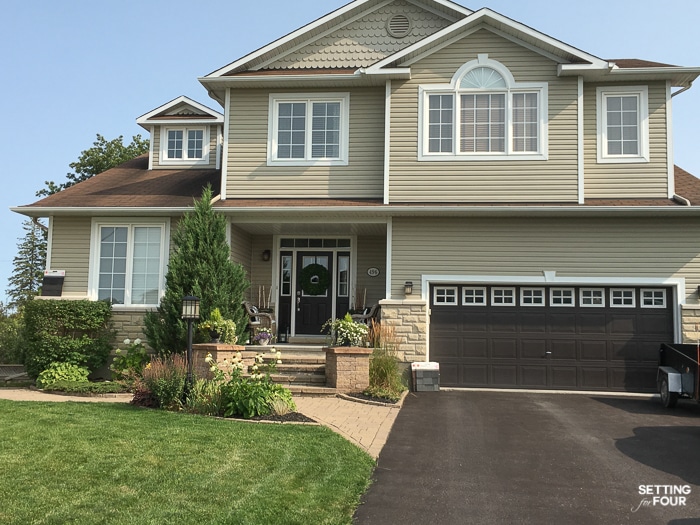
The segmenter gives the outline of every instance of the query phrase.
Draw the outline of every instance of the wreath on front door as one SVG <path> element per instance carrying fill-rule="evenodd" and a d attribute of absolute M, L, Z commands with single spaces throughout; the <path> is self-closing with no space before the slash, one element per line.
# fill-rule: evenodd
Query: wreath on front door
<path fill-rule="evenodd" d="M 330 275 L 328 270 L 320 264 L 315 263 L 307 266 L 302 269 L 299 276 L 300 286 L 303 292 L 308 295 L 321 295 L 325 293 L 329 286 L 330 282 Z"/>

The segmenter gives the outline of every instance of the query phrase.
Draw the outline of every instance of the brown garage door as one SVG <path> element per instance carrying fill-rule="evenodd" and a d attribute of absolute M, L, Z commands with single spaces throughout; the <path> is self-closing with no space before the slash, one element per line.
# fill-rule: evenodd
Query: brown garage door
<path fill-rule="evenodd" d="M 433 285 L 431 289 L 430 360 L 440 362 L 441 385 L 460 387 L 527 388 L 654 392 L 659 343 L 673 341 L 673 294 L 670 288 L 593 287 Z"/>

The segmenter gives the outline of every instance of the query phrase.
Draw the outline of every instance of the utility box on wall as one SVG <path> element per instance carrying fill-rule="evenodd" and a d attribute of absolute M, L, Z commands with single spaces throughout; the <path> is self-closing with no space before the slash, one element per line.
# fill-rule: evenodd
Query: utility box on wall
<path fill-rule="evenodd" d="M 413 385 L 414 391 L 439 391 L 439 363 L 433 362 L 416 362 L 411 364 Z"/>
<path fill-rule="evenodd" d="M 60 297 L 62 294 L 62 288 L 65 276 L 65 270 L 45 270 L 42 285 L 41 295 L 48 297 Z"/>

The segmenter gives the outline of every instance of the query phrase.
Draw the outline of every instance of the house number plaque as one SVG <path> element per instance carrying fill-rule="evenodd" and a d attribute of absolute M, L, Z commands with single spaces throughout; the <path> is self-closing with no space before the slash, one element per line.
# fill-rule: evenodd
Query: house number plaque
<path fill-rule="evenodd" d="M 369 269 L 368 267 L 367 274 L 371 277 L 376 277 L 380 275 L 380 271 L 378 268 L 374 267 L 370 267 Z"/>

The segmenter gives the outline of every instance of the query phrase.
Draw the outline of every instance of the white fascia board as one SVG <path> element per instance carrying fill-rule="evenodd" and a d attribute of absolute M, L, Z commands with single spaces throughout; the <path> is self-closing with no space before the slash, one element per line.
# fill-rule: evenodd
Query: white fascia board
<path fill-rule="evenodd" d="M 74 207 L 21 207 L 10 207 L 10 211 L 30 217 L 76 216 L 165 216 L 178 215 L 192 210 L 193 206 L 185 207 L 170 207 L 166 208 L 154 207 L 86 207 L 82 208 Z"/>
<path fill-rule="evenodd" d="M 232 87 L 236 84 L 242 84 L 254 82 L 257 83 L 278 83 L 281 81 L 344 80 L 353 80 L 359 78 L 361 74 L 359 69 L 353 73 L 345 74 L 313 74 L 303 73 L 292 75 L 287 74 L 281 75 L 271 75 L 267 76 L 257 75 L 243 75 L 232 77 L 222 77 L 214 78 L 202 77 L 198 79 L 203 85 L 208 86 Z"/>
<path fill-rule="evenodd" d="M 184 103 L 189 105 L 211 116 L 216 117 L 215 122 L 208 118 L 207 122 L 223 123 L 224 116 L 223 114 L 189 98 L 183 95 L 172 100 L 149 112 L 137 118 L 136 123 L 143 126 L 152 118 L 179 104 Z M 194 115 L 191 120 L 178 119 L 173 121 L 185 123 L 200 122 L 204 119 L 197 119 Z M 164 119 L 157 122 L 168 122 Z"/>
<path fill-rule="evenodd" d="M 576 76 L 581 75 L 587 80 L 599 80 L 603 79 L 616 80 L 624 80 L 628 77 L 636 79 L 643 78 L 650 81 L 671 79 L 676 81 L 673 85 L 679 85 L 684 87 L 690 85 L 700 74 L 700 67 L 658 67 L 636 68 L 620 68 L 611 63 L 611 67 L 606 69 L 593 68 L 587 65 L 575 64 L 564 64 L 558 66 L 558 72 L 559 76 Z"/>
<path fill-rule="evenodd" d="M 492 20 L 511 27 L 520 32 L 543 43 L 559 49 L 569 54 L 577 56 L 583 60 L 590 62 L 595 69 L 608 68 L 608 62 L 571 46 L 504 16 L 487 8 L 482 8 L 471 15 L 396 53 L 374 64 L 368 68 L 368 73 L 373 73 L 377 70 L 402 58 L 418 51 L 422 48 L 430 45 L 441 39 L 451 38 L 452 33 L 458 32 L 487 20 Z"/>

